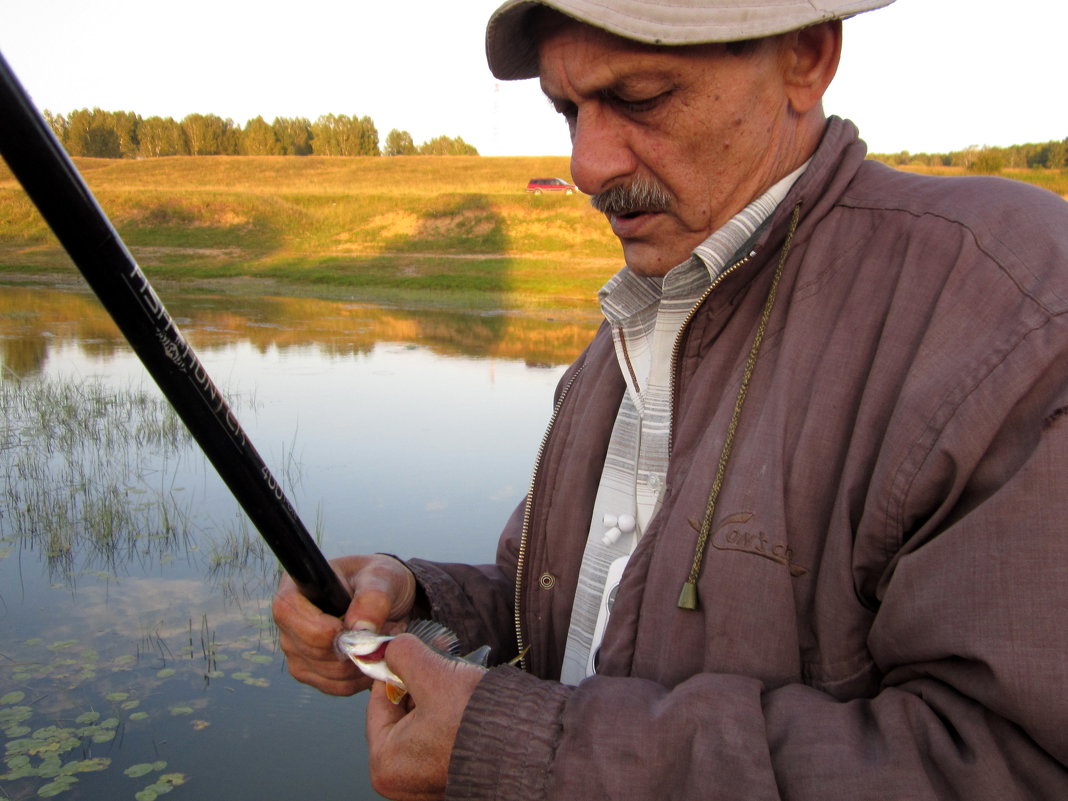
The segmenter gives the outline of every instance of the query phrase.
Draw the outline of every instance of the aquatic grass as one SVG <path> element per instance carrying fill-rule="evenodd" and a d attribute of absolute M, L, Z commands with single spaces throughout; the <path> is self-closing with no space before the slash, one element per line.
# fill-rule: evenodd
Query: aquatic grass
<path fill-rule="evenodd" d="M 187 548 L 195 526 L 188 499 L 174 489 L 174 475 L 183 453 L 195 451 L 191 436 L 163 398 L 142 388 L 113 388 L 100 381 L 60 381 L 4 376 L 0 382 L 0 405 L 5 415 L 0 437 L 0 495 L 4 510 L 0 517 L 0 541 L 42 552 L 51 576 L 72 580 L 78 556 L 87 566 L 103 566 L 112 571 L 132 560 L 158 559 L 170 552 Z"/>

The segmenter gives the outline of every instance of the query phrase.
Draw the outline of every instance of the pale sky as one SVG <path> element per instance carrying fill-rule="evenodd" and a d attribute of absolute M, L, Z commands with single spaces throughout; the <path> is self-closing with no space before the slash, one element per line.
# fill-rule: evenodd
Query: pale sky
<path fill-rule="evenodd" d="M 180 118 L 192 112 L 217 114 L 243 125 L 251 116 L 315 118 L 326 113 L 372 116 L 382 140 L 391 128 L 407 129 L 418 143 L 438 135 L 461 136 L 485 155 L 564 155 L 570 150 L 565 127 L 542 98 L 536 81 L 496 82 L 484 63 L 483 26 L 498 0 L 317 0 L 280 2 L 271 0 L 0 0 L 0 50 L 39 107 L 62 113 L 87 106 Z M 1036 0 L 1016 6 L 992 0 L 898 0 L 893 5 L 846 21 L 842 65 L 825 101 L 826 111 L 855 120 L 873 152 L 944 152 L 974 145 L 1006 145 L 1068 138 L 1064 34 L 1068 29 L 1068 0 Z"/>

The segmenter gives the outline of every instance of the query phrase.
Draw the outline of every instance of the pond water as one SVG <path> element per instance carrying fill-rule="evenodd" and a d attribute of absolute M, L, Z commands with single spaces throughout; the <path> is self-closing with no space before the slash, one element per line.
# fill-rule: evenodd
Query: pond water
<path fill-rule="evenodd" d="M 290 679 L 277 646 L 269 608 L 277 567 L 238 507 L 161 400 L 158 392 L 91 294 L 67 288 L 0 286 L 0 406 L 0 666 L 0 798 L 131 799 L 321 800 L 378 798 L 369 787 L 363 731 L 364 696 L 341 700 L 324 696 Z M 379 308 L 343 301 L 161 292 L 161 296 L 328 557 L 355 552 L 381 551 L 446 561 L 489 561 L 500 526 L 524 493 L 559 375 L 592 334 L 594 324 Z"/>

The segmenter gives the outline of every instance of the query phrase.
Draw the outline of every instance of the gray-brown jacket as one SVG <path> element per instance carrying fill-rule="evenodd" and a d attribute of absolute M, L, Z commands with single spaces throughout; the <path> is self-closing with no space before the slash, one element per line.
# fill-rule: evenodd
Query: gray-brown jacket
<path fill-rule="evenodd" d="M 758 238 L 754 255 L 709 296 L 682 335 L 677 359 L 673 445 L 665 499 L 628 565 L 608 627 L 597 676 L 574 688 L 557 684 L 572 597 L 607 443 L 624 386 L 604 327 L 565 377 L 563 397 L 541 453 L 530 495 L 504 529 L 495 565 L 476 567 L 412 562 L 436 614 L 472 644 L 492 643 L 503 660 L 516 652 L 515 599 L 530 673 L 502 667 L 487 674 L 469 704 L 453 753 L 448 797 L 470 799 L 963 799 L 1068 799 L 1068 203 L 1048 193 L 1001 179 L 917 177 L 867 161 L 853 125 L 833 118 L 811 164 Z M 741 419 L 700 569 L 697 612 L 678 608 L 747 357 L 795 207 L 801 212 Z"/>

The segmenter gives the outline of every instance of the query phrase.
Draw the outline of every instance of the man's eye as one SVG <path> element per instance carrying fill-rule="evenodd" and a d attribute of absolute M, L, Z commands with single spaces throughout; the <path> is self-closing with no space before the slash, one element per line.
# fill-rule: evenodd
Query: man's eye
<path fill-rule="evenodd" d="M 631 114 L 640 114 L 649 112 L 657 108 L 668 96 L 670 91 L 647 97 L 632 97 L 617 95 L 613 93 L 606 93 L 605 100 L 611 103 L 625 112 Z"/>

